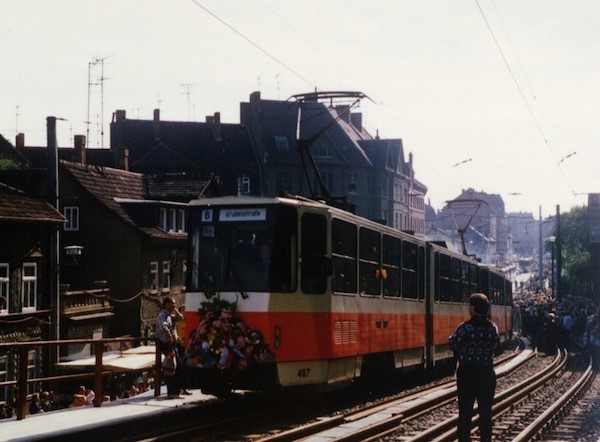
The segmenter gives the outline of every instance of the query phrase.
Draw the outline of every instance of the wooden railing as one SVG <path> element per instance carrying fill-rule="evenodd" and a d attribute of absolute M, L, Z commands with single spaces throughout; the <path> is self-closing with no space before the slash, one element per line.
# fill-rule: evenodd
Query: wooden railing
<path fill-rule="evenodd" d="M 139 368 L 111 370 L 103 370 L 103 356 L 105 349 L 109 344 L 127 342 L 139 343 L 141 341 L 155 342 L 156 338 L 141 338 L 127 337 L 125 338 L 82 339 L 51 341 L 0 343 L 0 355 L 12 351 L 18 353 L 17 379 L 0 382 L 0 387 L 9 386 L 16 386 L 16 416 L 18 421 L 24 419 L 27 413 L 27 385 L 32 383 L 51 382 L 63 382 L 78 379 L 93 378 L 95 395 L 94 402 L 94 407 L 101 407 L 103 396 L 103 380 L 105 376 L 132 372 L 140 372 Z M 32 348 L 45 347 L 49 348 L 73 344 L 92 344 L 95 363 L 93 371 L 74 374 L 66 374 L 33 378 L 28 378 L 28 353 Z M 156 345 L 154 364 L 154 397 L 160 396 L 161 378 L 161 358 L 160 347 Z"/>

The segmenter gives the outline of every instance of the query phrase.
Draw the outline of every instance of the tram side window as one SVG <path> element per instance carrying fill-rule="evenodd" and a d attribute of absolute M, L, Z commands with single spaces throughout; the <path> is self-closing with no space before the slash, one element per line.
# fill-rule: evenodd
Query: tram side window
<path fill-rule="evenodd" d="M 442 301 L 451 301 L 451 260 L 449 255 L 439 254 L 439 281 L 440 295 L 439 299 Z"/>
<path fill-rule="evenodd" d="M 273 235 L 273 246 L 271 254 L 269 274 L 269 287 L 271 291 L 294 292 L 297 286 L 297 263 L 296 259 L 297 251 L 297 212 L 295 208 L 281 206 L 279 216 L 279 222 L 275 225 L 275 229 Z"/>
<path fill-rule="evenodd" d="M 380 294 L 381 245 L 380 233 L 366 228 L 361 228 L 359 232 L 359 267 L 360 293 L 363 294 L 376 296 Z"/>
<path fill-rule="evenodd" d="M 471 264 L 470 285 L 471 289 L 469 295 L 476 292 L 479 292 L 479 283 L 478 285 L 479 277 L 479 268 L 476 264 Z"/>
<path fill-rule="evenodd" d="M 470 279 L 471 277 L 471 263 L 464 261 L 461 264 L 461 302 L 468 302 L 469 297 L 471 293 Z"/>
<path fill-rule="evenodd" d="M 402 245 L 402 296 L 406 298 L 418 299 L 418 282 L 417 278 L 418 262 L 418 246 L 405 240 Z"/>
<path fill-rule="evenodd" d="M 418 250 L 418 257 L 417 261 L 418 265 L 418 296 L 422 301 L 425 297 L 425 264 L 424 266 L 425 258 L 425 248 L 419 245 Z"/>
<path fill-rule="evenodd" d="M 326 267 L 327 235 L 327 222 L 325 216 L 312 213 L 304 213 L 301 219 L 301 243 L 302 265 L 301 286 L 304 293 L 317 294 L 325 293 L 327 286 L 328 269 Z"/>
<path fill-rule="evenodd" d="M 384 271 L 382 276 L 384 293 L 385 296 L 394 297 L 400 297 L 400 274 L 401 252 L 401 240 L 398 238 L 392 237 L 388 235 L 383 235 L 383 269 Z"/>
<path fill-rule="evenodd" d="M 357 273 L 356 269 L 357 249 L 357 229 L 356 225 L 337 219 L 332 219 L 332 253 L 334 273 L 333 288 L 333 292 L 350 293 L 356 293 L 357 289 Z"/>
<path fill-rule="evenodd" d="M 461 301 L 461 286 L 460 288 L 461 282 L 461 261 L 456 258 L 451 258 L 451 267 L 452 271 L 451 278 L 451 293 L 452 301 L 459 302 Z"/>

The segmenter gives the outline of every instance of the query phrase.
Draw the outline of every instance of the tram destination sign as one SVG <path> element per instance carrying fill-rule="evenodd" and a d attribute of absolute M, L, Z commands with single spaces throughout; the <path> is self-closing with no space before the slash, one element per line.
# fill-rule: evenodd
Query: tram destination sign
<path fill-rule="evenodd" d="M 266 220 L 266 208 L 232 208 L 230 209 L 221 209 L 219 213 L 219 221 L 225 222 L 254 221 L 262 221 Z"/>

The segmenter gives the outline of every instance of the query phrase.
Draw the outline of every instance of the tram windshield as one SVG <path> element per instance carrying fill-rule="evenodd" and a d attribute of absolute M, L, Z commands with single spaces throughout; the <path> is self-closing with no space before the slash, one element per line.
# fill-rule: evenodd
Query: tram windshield
<path fill-rule="evenodd" d="M 295 208 L 287 206 L 235 207 L 219 207 L 212 206 L 191 208 L 190 215 L 191 254 L 192 260 L 188 290 L 210 292 L 235 291 L 239 292 L 268 291 L 291 292 L 296 290 L 297 213 Z"/>

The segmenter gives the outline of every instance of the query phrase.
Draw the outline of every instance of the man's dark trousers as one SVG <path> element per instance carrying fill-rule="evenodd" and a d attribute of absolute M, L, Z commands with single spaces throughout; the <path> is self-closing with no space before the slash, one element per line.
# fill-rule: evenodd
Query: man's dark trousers
<path fill-rule="evenodd" d="M 457 373 L 457 384 L 459 415 L 458 429 L 460 442 L 466 442 L 470 441 L 471 420 L 473 415 L 474 401 L 477 400 L 478 407 L 480 436 L 482 442 L 487 442 L 492 440 L 492 407 L 496 382 L 496 376 L 493 367 L 481 366 L 476 366 L 459 366 Z"/>

